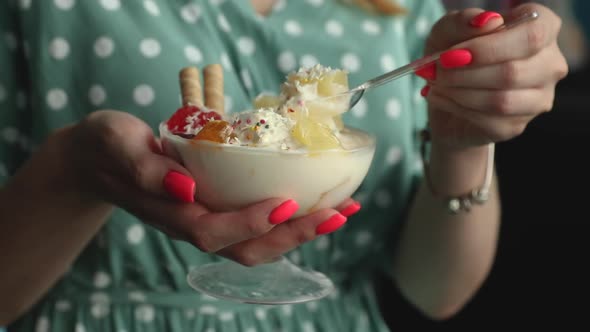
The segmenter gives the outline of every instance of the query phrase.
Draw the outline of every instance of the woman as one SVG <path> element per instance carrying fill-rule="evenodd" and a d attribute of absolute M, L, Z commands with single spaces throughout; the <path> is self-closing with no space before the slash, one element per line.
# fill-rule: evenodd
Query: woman
<path fill-rule="evenodd" d="M 124 2 L 117 0 L 83 1 L 59 0 L 0 4 L 1 23 L 6 42 L 1 51 L 0 111 L 0 176 L 5 184 L 0 192 L 0 242 L 2 246 L 0 286 L 0 324 L 8 324 L 13 331 L 191 330 L 206 331 L 386 331 L 370 283 L 374 273 L 385 271 L 415 307 L 436 320 L 452 316 L 474 295 L 489 271 L 495 252 L 500 215 L 498 192 L 493 181 L 487 202 L 451 214 L 444 201 L 481 187 L 487 168 L 488 144 L 519 136 L 529 121 L 552 106 L 555 85 L 568 71 L 556 42 L 561 20 L 546 8 L 532 3 L 513 9 L 507 20 L 532 9 L 540 12 L 540 19 L 499 34 L 484 35 L 504 22 L 498 14 L 475 9 L 449 13 L 429 28 L 444 13 L 438 1 L 404 1 L 407 14 L 383 15 L 366 11 L 383 6 L 382 1 L 367 1 L 361 9 L 334 1 L 146 1 Z M 275 91 L 288 71 L 316 63 L 348 69 L 352 85 L 432 52 L 447 50 L 445 61 L 370 93 L 345 117 L 348 123 L 377 134 L 379 145 L 372 169 L 358 193 L 335 209 L 325 209 L 295 220 L 288 220 L 298 205 L 287 197 L 271 199 L 232 213 L 211 213 L 192 199 L 197 186 L 183 166 L 163 156 L 152 129 L 178 106 L 177 70 L 188 64 L 222 63 L 225 69 L 228 109 L 237 111 L 263 91 Z M 188 267 L 216 260 L 214 253 L 248 265 L 260 264 L 288 251 L 292 261 L 324 272 L 337 282 L 339 293 L 320 301 L 294 306 L 260 307 L 213 300 L 192 291 L 184 282 Z M 422 171 L 419 155 L 419 133 L 426 125 L 426 104 L 431 132 L 430 167 Z"/>

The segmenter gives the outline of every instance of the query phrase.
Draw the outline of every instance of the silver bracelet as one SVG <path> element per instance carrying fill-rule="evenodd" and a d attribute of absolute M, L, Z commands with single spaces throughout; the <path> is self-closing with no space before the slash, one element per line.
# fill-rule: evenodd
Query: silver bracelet
<path fill-rule="evenodd" d="M 447 210 L 452 214 L 457 214 L 461 212 L 469 212 L 474 204 L 482 205 L 488 201 L 493 176 L 493 172 L 495 148 L 495 143 L 488 143 L 488 152 L 486 170 L 483 185 L 479 188 L 474 189 L 470 192 L 456 197 L 446 197 L 441 195 L 435 190 L 430 177 L 430 171 L 429 164 L 427 160 L 427 150 L 426 145 L 431 139 L 430 131 L 427 128 L 420 133 L 421 143 L 421 157 L 423 165 L 424 173 L 427 184 L 433 196 L 440 197 L 444 200 Z"/>

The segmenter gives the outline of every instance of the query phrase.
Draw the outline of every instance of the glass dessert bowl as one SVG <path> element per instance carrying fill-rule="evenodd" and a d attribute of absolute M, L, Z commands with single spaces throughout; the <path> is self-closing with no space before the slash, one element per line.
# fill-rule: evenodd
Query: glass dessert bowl
<path fill-rule="evenodd" d="M 345 72 L 319 66 L 292 73 L 284 85 L 280 96 L 260 96 L 254 102 L 254 109 L 230 115 L 220 115 L 204 107 L 186 105 L 158 127 L 165 153 L 179 159 L 192 175 L 197 183 L 196 200 L 213 211 L 232 211 L 271 198 L 294 199 L 300 207 L 292 218 L 306 215 L 323 208 L 334 208 L 355 192 L 367 174 L 375 154 L 376 141 L 373 135 L 355 128 L 345 127 L 340 119 L 340 114 L 347 110 L 348 100 L 335 99 L 327 101 L 323 97 L 337 94 L 348 89 Z M 318 299 L 331 293 L 335 287 L 328 277 L 318 272 L 302 269 L 283 258 L 277 261 L 253 267 L 248 267 L 226 260 L 200 266 L 190 271 L 187 280 L 194 289 L 215 297 L 250 303 L 267 304 L 297 303 Z"/>

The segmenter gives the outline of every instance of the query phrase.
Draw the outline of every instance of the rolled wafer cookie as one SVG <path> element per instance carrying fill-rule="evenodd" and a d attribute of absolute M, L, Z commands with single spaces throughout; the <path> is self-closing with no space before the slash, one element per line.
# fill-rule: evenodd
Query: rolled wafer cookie
<path fill-rule="evenodd" d="M 210 64 L 205 67 L 203 71 L 204 79 L 205 106 L 209 108 L 214 110 L 220 114 L 224 114 L 224 86 L 223 69 L 220 64 Z"/>
<path fill-rule="evenodd" d="M 203 105 L 203 100 L 202 89 L 199 75 L 200 76 L 198 68 L 194 67 L 185 67 L 180 71 L 179 76 L 179 80 L 181 91 L 182 98 L 182 102 L 184 106 L 191 105 L 199 106 Z"/>

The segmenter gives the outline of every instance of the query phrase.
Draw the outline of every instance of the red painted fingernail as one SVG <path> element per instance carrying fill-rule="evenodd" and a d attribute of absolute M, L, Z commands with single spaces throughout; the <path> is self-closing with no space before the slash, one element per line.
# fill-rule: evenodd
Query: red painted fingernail
<path fill-rule="evenodd" d="M 424 86 L 421 90 L 420 93 L 422 97 L 427 97 L 431 87 L 428 85 Z"/>
<path fill-rule="evenodd" d="M 470 21 L 470 25 L 474 27 L 480 28 L 484 26 L 491 20 L 495 18 L 500 18 L 501 16 L 499 13 L 491 11 L 485 11 L 476 16 Z"/>
<path fill-rule="evenodd" d="M 445 68 L 449 69 L 454 68 L 466 66 L 472 62 L 473 58 L 472 54 L 469 50 L 465 49 L 456 49 L 450 50 L 445 52 L 441 54 L 440 59 L 441 65 Z"/>
<path fill-rule="evenodd" d="M 353 202 L 342 210 L 342 211 L 339 213 L 345 217 L 348 217 L 358 212 L 361 208 L 361 204 L 358 202 Z"/>
<path fill-rule="evenodd" d="M 274 209 L 270 214 L 268 219 L 271 224 L 276 225 L 282 223 L 286 221 L 298 210 L 299 206 L 297 202 L 293 200 L 288 200 L 283 203 Z"/>
<path fill-rule="evenodd" d="M 337 213 L 316 227 L 316 234 L 319 235 L 323 235 L 334 232 L 335 231 L 341 227 L 346 223 L 347 219 L 346 217 L 339 213 Z"/>
<path fill-rule="evenodd" d="M 166 175 L 163 181 L 163 185 L 165 189 L 170 195 L 179 200 L 183 202 L 190 203 L 194 203 L 194 197 L 196 186 L 195 182 L 192 178 L 185 175 L 181 173 L 174 171 L 169 171 Z"/>
<path fill-rule="evenodd" d="M 429 65 L 420 69 L 415 72 L 416 75 L 426 80 L 430 81 L 434 81 L 436 78 L 436 64 L 433 63 Z"/>

